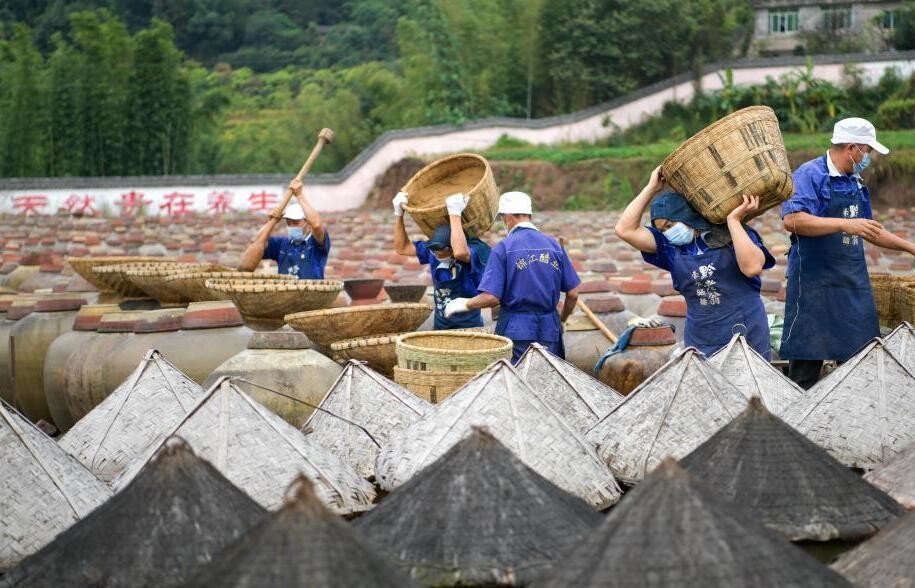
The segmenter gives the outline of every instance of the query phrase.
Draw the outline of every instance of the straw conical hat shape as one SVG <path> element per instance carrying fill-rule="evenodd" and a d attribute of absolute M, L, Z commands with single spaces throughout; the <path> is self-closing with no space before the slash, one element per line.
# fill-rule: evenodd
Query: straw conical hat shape
<path fill-rule="evenodd" d="M 884 338 L 884 342 L 887 348 L 908 368 L 910 372 L 915 373 L 915 329 L 909 322 L 905 322 L 900 325 Z"/>
<path fill-rule="evenodd" d="M 385 445 L 392 431 L 411 424 L 420 418 L 431 405 L 399 385 L 375 372 L 358 361 L 351 360 L 319 405 L 321 410 L 316 410 L 301 428 L 308 439 L 339 456 L 365 478 L 373 477 L 376 458 L 380 447 Z"/>
<path fill-rule="evenodd" d="M 717 369 L 748 399 L 755 396 L 761 398 L 767 409 L 776 415 L 782 415 L 787 407 L 804 395 L 804 390 L 775 368 L 750 345 L 743 335 L 735 335 L 727 345 L 708 359 L 708 363 Z"/>
<path fill-rule="evenodd" d="M 845 363 L 818 383 L 785 412 L 784 420 L 847 466 L 870 469 L 895 455 L 915 439 L 915 376 L 881 340 L 875 339 Z"/>
<path fill-rule="evenodd" d="M 832 567 L 855 585 L 864 588 L 906 587 L 915 586 L 915 516 L 915 512 L 910 512 L 883 529 L 875 536 L 852 550 L 842 554 Z"/>
<path fill-rule="evenodd" d="M 538 343 L 533 343 L 518 362 L 517 370 L 536 392 L 570 423 L 583 432 L 587 430 L 624 400 L 624 396 L 582 371 L 572 364 L 553 355 Z"/>
<path fill-rule="evenodd" d="M 391 494 L 375 509 L 355 522 L 356 529 L 380 549 L 386 552 L 423 585 L 501 585 L 510 581 L 516 585 L 527 585 L 540 576 L 567 549 L 585 537 L 603 518 L 582 500 L 567 493 L 524 464 L 509 450 L 485 430 L 475 429 L 469 435 L 451 448 L 448 452 Z"/>
<path fill-rule="evenodd" d="M 679 458 L 688 454 L 738 415 L 746 407 L 746 400 L 740 392 L 716 370 L 707 364 L 695 349 L 688 348 L 664 365 L 637 388 L 615 409 L 588 431 L 587 438 L 597 445 L 599 454 L 608 464 L 616 477 L 628 483 L 638 482 L 667 457 Z"/>
<path fill-rule="evenodd" d="M 408 588 L 415 585 L 406 574 L 398 569 L 392 561 L 375 552 L 376 547 L 358 536 L 354 529 L 324 507 L 307 478 L 301 477 L 294 483 L 290 500 L 217 555 L 213 562 L 201 568 L 188 585 L 197 587 L 230 588 L 305 586 L 312 588 Z"/>
<path fill-rule="evenodd" d="M 915 442 L 911 442 L 896 455 L 885 462 L 878 465 L 864 476 L 865 480 L 886 492 L 907 509 L 915 509 Z"/>
<path fill-rule="evenodd" d="M 254 400 L 231 382 L 230 378 L 222 378 L 214 384 L 201 400 L 170 434 L 183 438 L 199 456 L 209 462 L 233 483 L 267 509 L 282 506 L 285 492 L 291 482 L 301 474 L 315 482 L 317 493 L 330 508 L 339 513 L 352 513 L 370 508 L 375 493 L 373 487 L 341 459 L 309 440 L 295 428 Z M 123 488 L 135 475 L 146 460 L 138 460 L 114 481 L 115 488 Z"/>
<path fill-rule="evenodd" d="M 4 403 L 0 402 L 0 506 L 0 571 L 13 566 L 24 557 L 35 552 L 77 521 L 88 514 L 111 496 L 110 490 L 79 462 L 60 448 L 57 443 Z"/>
<path fill-rule="evenodd" d="M 682 460 L 682 467 L 721 497 L 752 512 L 755 519 L 791 540 L 859 540 L 871 535 L 904 512 L 902 507 L 889 496 L 866 482 L 827 453 L 767 410 L 755 396 L 743 413 Z"/>
<path fill-rule="evenodd" d="M 596 530 L 562 556 L 551 574 L 537 585 L 541 588 L 595 588 L 609 586 L 623 586 L 657 588 L 692 587 L 714 588 L 769 587 L 813 588 L 818 587 L 851 587 L 847 581 L 773 532 L 759 525 L 750 515 L 710 493 L 672 460 L 666 460 L 611 510 Z"/>
<path fill-rule="evenodd" d="M 171 440 L 169 445 L 121 492 L 59 536 L 42 550 L 27 559 L 9 574 L 9 586 L 25 587 L 74 586 L 124 587 L 131 586 L 174 586 L 182 584 L 198 566 L 266 515 L 265 511 L 223 477 L 209 464 L 198 458 L 179 440 Z"/>
<path fill-rule="evenodd" d="M 101 403 L 77 422 L 59 441 L 61 447 L 73 455 L 104 481 L 111 482 L 134 461 L 148 456 L 148 451 L 162 443 L 171 431 L 190 411 L 204 395 L 203 389 L 169 362 L 157 350 L 149 350 L 129 378 Z"/>
<path fill-rule="evenodd" d="M 408 427 L 395 432 L 379 454 L 375 470 L 382 488 L 389 490 L 396 488 L 440 457 L 468 434 L 474 426 L 484 426 L 527 465 L 565 490 L 578 496 L 596 508 L 604 508 L 619 500 L 620 490 L 612 475 L 588 442 L 527 384 L 507 361 L 499 360 L 445 400 L 429 409 L 423 417 Z"/>

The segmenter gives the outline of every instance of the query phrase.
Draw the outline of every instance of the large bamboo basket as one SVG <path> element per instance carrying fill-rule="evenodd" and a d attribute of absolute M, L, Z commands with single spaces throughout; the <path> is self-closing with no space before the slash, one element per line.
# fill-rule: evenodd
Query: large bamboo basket
<path fill-rule="evenodd" d="M 281 322 L 287 314 L 326 308 L 332 304 L 343 288 L 343 282 L 333 280 L 312 280 L 296 279 L 292 280 L 270 279 L 261 280 L 255 279 L 210 279 L 205 282 L 205 287 L 210 290 L 223 293 L 233 301 L 246 319 L 258 319 Z"/>
<path fill-rule="evenodd" d="M 319 311 L 305 312 L 287 315 L 284 320 L 294 328 L 306 334 L 310 340 L 321 346 L 328 347 L 335 342 L 362 337 L 385 334 L 393 332 L 410 332 L 422 324 L 432 312 L 432 307 L 422 303 L 397 303 L 338 308 Z"/>
<path fill-rule="evenodd" d="M 915 282 L 907 282 L 899 285 L 896 295 L 896 311 L 894 316 L 898 322 L 889 326 L 894 327 L 900 323 L 904 322 L 915 323 Z"/>
<path fill-rule="evenodd" d="M 387 334 L 361 337 L 336 342 L 331 345 L 331 350 L 334 355 L 334 360 L 341 362 L 348 360 L 355 360 L 364 362 L 374 370 L 392 379 L 394 375 L 394 368 L 397 364 L 396 344 L 397 338 L 403 333 L 391 333 Z"/>
<path fill-rule="evenodd" d="M 728 214 L 741 203 L 744 193 L 760 197 L 759 209 L 747 218 L 756 216 L 788 199 L 794 191 L 789 163 L 775 112 L 770 107 L 754 106 L 733 113 L 714 123 L 685 142 L 662 163 L 664 178 L 673 189 L 685 196 L 696 210 L 712 223 L 724 223 Z"/>
<path fill-rule="evenodd" d="M 398 365 L 403 368 L 422 371 L 441 372 L 480 372 L 496 360 L 511 358 L 513 342 L 508 338 L 484 333 L 453 331 L 430 331 L 405 334 L 397 340 Z"/>
<path fill-rule="evenodd" d="M 155 261 L 122 263 L 92 267 L 98 278 L 107 284 L 107 289 L 125 297 L 141 297 L 146 295 L 144 291 L 131 282 L 126 275 L 127 271 L 172 265 L 178 265 L 178 261 L 171 259 L 167 260 L 161 258 Z"/>
<path fill-rule="evenodd" d="M 212 279 L 257 280 L 297 280 L 296 276 L 281 274 L 266 274 L 236 271 L 214 272 L 191 271 L 183 272 L 170 276 L 165 279 L 167 286 L 176 290 L 186 299 L 192 302 L 221 301 L 230 299 L 226 293 L 211 290 L 206 287 L 206 281 Z"/>
<path fill-rule="evenodd" d="M 440 403 L 476 376 L 477 372 L 441 372 L 406 369 L 396 365 L 393 369 L 395 382 L 403 386 L 418 396 L 433 404 Z"/>
<path fill-rule="evenodd" d="M 161 257 L 145 256 L 99 256 L 97 257 L 72 257 L 67 260 L 76 273 L 92 285 L 102 291 L 109 292 L 113 291 L 108 285 L 107 281 L 96 274 L 93 268 L 122 263 L 145 262 L 153 262 L 165 259 Z"/>
<path fill-rule="evenodd" d="M 191 263 L 159 265 L 129 269 L 125 273 L 127 279 L 147 295 L 157 299 L 162 303 L 173 304 L 189 303 L 193 301 L 185 297 L 173 284 L 166 281 L 168 277 L 191 271 L 209 273 L 229 270 L 225 266 L 213 264 Z"/>
<path fill-rule="evenodd" d="M 462 215 L 463 226 L 469 237 L 478 236 L 486 232 L 492 225 L 498 209 L 499 192 L 488 161 L 480 155 L 465 153 L 445 157 L 427 165 L 413 176 L 402 189 L 408 196 L 408 204 L 404 208 L 428 237 L 436 228 L 449 222 L 445 198 L 460 191 L 471 198 Z"/>

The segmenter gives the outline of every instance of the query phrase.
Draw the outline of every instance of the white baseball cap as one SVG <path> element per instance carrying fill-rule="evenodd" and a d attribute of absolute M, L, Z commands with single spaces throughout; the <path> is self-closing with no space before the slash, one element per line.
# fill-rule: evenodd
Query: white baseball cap
<path fill-rule="evenodd" d="M 294 202 L 289 204 L 285 210 L 283 216 L 284 219 L 293 220 L 304 220 L 307 218 L 300 204 Z"/>
<path fill-rule="evenodd" d="M 889 149 L 877 141 L 875 128 L 873 124 L 862 118 L 847 118 L 837 122 L 834 127 L 834 132 L 831 141 L 834 144 L 844 144 L 848 143 L 868 145 L 879 153 L 884 154 L 889 154 Z"/>
<path fill-rule="evenodd" d="M 514 191 L 505 193 L 500 196 L 498 211 L 499 214 L 521 214 L 532 215 L 532 205 L 530 196 L 522 192 Z"/>

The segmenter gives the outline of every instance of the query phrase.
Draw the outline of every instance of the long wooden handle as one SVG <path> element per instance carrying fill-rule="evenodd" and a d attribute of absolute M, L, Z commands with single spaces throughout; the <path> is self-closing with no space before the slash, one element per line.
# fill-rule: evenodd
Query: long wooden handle
<path fill-rule="evenodd" d="M 589 319 L 592 323 L 611 343 L 616 344 L 618 340 L 618 338 L 590 309 L 580 297 L 575 306 L 582 311 Z M 565 250 L 565 237 L 559 237 L 560 246 Z"/>
<path fill-rule="evenodd" d="M 319 132 L 317 142 L 300 170 L 294 179 L 301 180 L 307 173 L 325 145 L 332 142 L 335 137 L 334 132 L 328 128 L 324 128 Z M 280 209 L 284 211 L 294 194 L 292 190 L 287 187 Z"/>

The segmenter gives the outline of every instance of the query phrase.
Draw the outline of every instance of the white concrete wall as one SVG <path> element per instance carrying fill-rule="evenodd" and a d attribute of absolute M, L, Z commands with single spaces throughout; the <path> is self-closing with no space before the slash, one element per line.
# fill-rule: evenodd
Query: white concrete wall
<path fill-rule="evenodd" d="M 328 211 L 357 208 L 364 202 L 377 177 L 398 161 L 409 156 L 428 157 L 463 151 L 482 151 L 492 146 L 501 136 L 506 135 L 539 145 L 550 145 L 581 141 L 596 141 L 608 137 L 616 127 L 624 129 L 660 112 L 664 104 L 671 101 L 689 102 L 693 97 L 695 87 L 690 79 L 618 105 L 601 109 L 583 117 L 557 117 L 554 124 L 534 128 L 523 121 L 512 121 L 476 126 L 421 129 L 404 136 L 393 133 L 359 165 L 330 182 L 319 179 L 307 185 L 307 195 L 318 209 Z M 233 210 L 248 210 L 263 198 L 251 196 L 266 193 L 268 204 L 261 212 L 266 212 L 283 193 L 283 183 L 234 184 L 220 181 L 218 175 L 197 183 L 184 177 L 180 184 L 154 187 L 143 184 L 143 179 L 126 179 L 118 186 L 95 189 L 59 187 L 41 190 L 41 179 L 28 189 L 0 189 L 0 212 L 22 213 L 26 196 L 42 197 L 44 204 L 37 212 L 48 214 L 62 207 L 78 210 L 90 199 L 94 213 L 119 214 L 124 197 L 132 192 L 142 194 L 147 214 L 178 214 L 182 212 L 221 212 L 213 206 L 221 192 Z M 778 77 L 798 69 L 796 65 L 762 65 L 733 69 L 734 82 L 739 85 L 760 84 L 770 77 Z M 875 83 L 887 68 L 897 68 L 902 76 L 915 74 L 915 58 L 858 63 L 868 83 Z M 841 84 L 845 67 L 841 64 L 824 64 L 814 66 L 814 77 Z M 707 92 L 721 89 L 724 70 L 704 74 L 702 85 Z M 169 207 L 169 198 L 186 202 L 183 206 L 175 202 Z"/>

